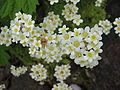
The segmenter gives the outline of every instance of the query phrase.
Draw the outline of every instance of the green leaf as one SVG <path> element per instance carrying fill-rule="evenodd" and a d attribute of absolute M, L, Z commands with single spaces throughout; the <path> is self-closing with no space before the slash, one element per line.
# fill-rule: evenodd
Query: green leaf
<path fill-rule="evenodd" d="M 36 5 L 40 4 L 38 2 L 38 0 L 4 0 L 6 1 L 1 0 L 0 3 L 1 7 L 0 5 L 0 18 L 9 17 L 14 18 L 16 12 L 17 14 L 18 11 L 22 11 L 26 13 L 32 14 L 36 12 Z"/>
<path fill-rule="evenodd" d="M 24 6 L 25 2 L 24 0 L 14 0 L 14 4 L 15 3 L 13 7 L 13 11 L 11 13 L 10 17 L 15 17 L 15 13 L 21 11 Z"/>
<path fill-rule="evenodd" d="M 38 0 L 24 0 L 25 3 L 23 7 L 22 8 L 23 12 L 31 14 L 35 12 L 36 12 L 36 5 L 40 4 L 38 2 Z"/>
<path fill-rule="evenodd" d="M 0 10 L 0 17 L 3 18 L 10 15 L 12 11 L 14 4 L 14 0 L 6 0 Z"/>

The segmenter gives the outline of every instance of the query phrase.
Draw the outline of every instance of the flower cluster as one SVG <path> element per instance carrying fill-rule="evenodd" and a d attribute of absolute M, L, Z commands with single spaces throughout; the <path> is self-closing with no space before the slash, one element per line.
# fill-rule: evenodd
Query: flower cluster
<path fill-rule="evenodd" d="M 95 6 L 100 7 L 103 1 L 104 0 L 96 0 L 95 5 Z"/>
<path fill-rule="evenodd" d="M 6 25 L 5 27 L 1 27 L 0 40 L 0 45 L 5 44 L 7 46 L 8 46 L 12 43 L 11 40 L 12 35 L 10 31 Z"/>
<path fill-rule="evenodd" d="M 6 89 L 5 88 L 5 84 L 1 84 L 0 86 L 0 90 Z"/>
<path fill-rule="evenodd" d="M 15 19 L 11 21 L 11 22 L 9 30 L 7 26 L 1 28 L 2 32 L 0 34 L 0 43 L 1 45 L 4 44 L 7 46 L 8 46 L 13 43 L 11 42 L 18 43 L 18 42 L 21 43 L 25 48 L 25 46 L 29 47 L 29 54 L 33 57 L 41 58 L 48 62 L 53 62 L 55 60 L 59 61 L 60 60 L 62 55 L 58 44 L 59 43 L 57 39 L 59 38 L 58 35 L 54 34 L 54 32 L 58 26 L 61 26 L 62 22 L 59 17 L 60 16 L 56 15 L 52 12 L 49 13 L 47 17 L 44 18 L 43 23 L 40 23 L 41 28 L 37 26 L 36 28 L 34 24 L 36 22 L 31 19 L 32 17 L 33 16 L 29 15 L 19 12 L 20 13 L 16 13 L 16 17 Z"/>
<path fill-rule="evenodd" d="M 73 49 L 71 53 L 70 51 L 70 58 L 75 60 L 74 61 L 74 62 L 82 67 L 86 66 L 88 68 L 93 68 L 94 65 L 95 67 L 98 63 L 98 59 L 99 60 L 102 58 L 99 55 L 99 53 L 103 52 L 102 51 L 101 46 L 104 44 L 100 41 L 102 40 L 102 36 L 100 35 L 104 34 L 102 32 L 102 28 L 100 27 L 97 26 L 99 25 L 96 25 L 92 28 L 88 27 L 88 26 L 84 28 L 86 29 L 80 28 L 75 28 L 73 34 L 72 39 L 71 37 L 71 41 L 70 43 L 72 47 L 69 49 Z"/>
<path fill-rule="evenodd" d="M 62 21 L 59 17 L 59 15 L 55 15 L 54 12 L 49 12 L 47 18 L 46 16 L 41 24 L 40 22 L 40 27 L 41 25 L 42 29 L 47 30 L 48 33 L 53 34 L 54 32 L 57 28 L 57 27 L 62 25 Z"/>
<path fill-rule="evenodd" d="M 63 7 L 66 9 L 62 10 L 62 14 L 66 20 L 67 21 L 73 21 L 73 23 L 79 26 L 81 22 L 82 24 L 83 22 L 82 18 L 81 20 L 81 15 L 76 14 L 78 13 L 78 7 L 74 4 L 67 4 Z"/>
<path fill-rule="evenodd" d="M 68 84 L 62 83 L 58 83 L 58 84 L 53 86 L 52 90 L 73 90 L 71 87 L 71 86 L 66 85 Z"/>
<path fill-rule="evenodd" d="M 113 23 L 115 25 L 116 25 L 118 26 L 113 29 L 115 29 L 115 33 L 119 35 L 120 38 L 120 16 L 118 19 L 117 17 Z"/>
<path fill-rule="evenodd" d="M 26 70 L 27 72 L 27 67 L 24 66 L 16 68 L 15 66 L 11 65 L 10 70 L 11 68 L 11 72 L 14 76 L 18 77 L 23 74 L 25 74 Z"/>
<path fill-rule="evenodd" d="M 0 41 L 1 41 L 0 43 L 2 44 L 6 44 L 6 46 L 9 46 L 11 43 L 12 42 L 18 43 L 19 42 L 24 46 L 28 46 L 29 41 L 28 40 L 28 36 L 34 36 L 34 31 L 31 31 L 37 28 L 34 27 L 35 20 L 34 22 L 31 18 L 33 17 L 30 15 L 28 15 L 23 13 L 23 15 L 21 12 L 17 12 L 19 13 L 16 13 L 16 17 L 15 19 L 11 21 L 9 30 L 7 26 L 6 28 L 6 26 L 1 28 L 2 31 L 0 35 Z"/>
<path fill-rule="evenodd" d="M 58 28 L 58 34 L 54 32 L 57 28 L 59 25 L 60 27 L 62 23 L 62 22 L 57 14 L 56 16 L 53 12 L 50 12 L 46 18 L 42 21 L 44 22 L 40 24 L 41 28 L 37 26 L 36 28 L 34 24 L 35 22 L 30 18 L 33 16 L 29 15 L 23 13 L 22 15 L 19 11 L 19 13 L 16 13 L 16 17 L 15 19 L 11 21 L 10 29 L 9 29 L 6 27 L 2 28 L 2 30 L 1 34 L 7 30 L 8 34 L 11 34 L 8 36 L 12 38 L 8 38 L 13 42 L 18 43 L 18 42 L 25 46 L 29 47 L 29 54 L 33 57 L 40 58 L 44 59 L 47 63 L 51 63 L 55 61 L 58 62 L 61 60 L 63 55 L 66 54 L 70 55 L 70 59 L 74 59 L 75 63 L 80 65 L 82 67 L 84 66 L 92 68 L 94 66 L 98 64 L 98 60 L 101 59 L 99 55 L 102 51 L 102 49 L 100 49 L 102 45 L 102 41 L 101 43 L 102 38 L 101 35 L 103 34 L 102 29 L 104 28 L 99 27 L 96 25 L 92 28 L 91 29 L 87 26 L 85 29 L 81 28 L 74 28 L 73 32 L 69 31 L 69 27 L 68 27 L 65 25 L 62 26 L 63 27 Z M 6 32 L 5 34 L 1 39 L 5 40 Z M 52 30 L 51 28 L 52 26 Z"/>
<path fill-rule="evenodd" d="M 100 19 L 99 24 L 102 28 L 104 34 L 105 33 L 107 36 L 110 32 L 110 31 L 112 28 L 113 27 L 111 22 L 107 20 L 101 20 Z"/>
<path fill-rule="evenodd" d="M 69 76 L 71 75 L 70 72 L 69 68 L 70 70 L 70 65 L 62 65 L 60 66 L 56 66 L 55 70 L 55 74 L 54 75 L 57 79 L 58 81 L 63 82 L 63 80 L 64 80 Z"/>
<path fill-rule="evenodd" d="M 32 78 L 33 79 L 37 81 L 42 81 L 46 79 L 47 77 L 47 71 L 42 64 L 39 63 L 38 65 L 33 65 L 31 69 L 32 73 L 31 71 L 30 75 Z"/>

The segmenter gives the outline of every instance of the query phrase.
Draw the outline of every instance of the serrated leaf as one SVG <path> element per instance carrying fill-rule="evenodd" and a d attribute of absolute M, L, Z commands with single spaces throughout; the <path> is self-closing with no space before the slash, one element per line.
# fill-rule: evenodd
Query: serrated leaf
<path fill-rule="evenodd" d="M 38 5 L 38 0 L 7 0 L 3 1 L 4 0 L 0 1 L 2 4 L 0 4 L 1 5 L 0 8 L 0 18 L 9 17 L 13 18 L 15 16 L 15 12 L 16 14 L 17 12 L 22 10 L 22 11 L 26 13 L 33 14 L 35 11 L 36 13 L 36 5 Z"/>
<path fill-rule="evenodd" d="M 14 4 L 15 3 L 13 7 L 14 7 L 12 12 L 10 16 L 13 17 L 15 17 L 15 13 L 21 11 L 24 6 L 25 2 L 24 0 L 14 0 Z"/>

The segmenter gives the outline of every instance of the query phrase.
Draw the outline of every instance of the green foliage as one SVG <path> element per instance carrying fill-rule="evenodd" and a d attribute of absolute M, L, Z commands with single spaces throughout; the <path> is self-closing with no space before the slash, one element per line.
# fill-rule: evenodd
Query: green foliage
<path fill-rule="evenodd" d="M 92 27 L 96 24 L 98 24 L 99 20 L 104 20 L 106 17 L 106 13 L 104 7 L 105 7 L 105 3 L 102 7 L 96 7 L 95 5 L 95 1 L 97 0 L 81 0 L 78 4 L 77 6 L 79 7 L 79 13 L 81 14 L 82 18 L 84 21 L 80 26 L 83 27 L 88 26 Z"/>
<path fill-rule="evenodd" d="M 106 13 L 104 9 L 100 7 L 95 7 L 94 4 L 92 5 L 90 5 L 84 8 L 79 11 L 81 13 L 82 19 L 85 21 L 79 26 L 83 27 L 88 26 L 92 27 L 96 24 L 98 24 L 99 20 L 104 20 L 106 17 Z"/>
<path fill-rule="evenodd" d="M 81 0 L 77 5 L 81 11 L 83 8 L 90 6 L 88 5 L 93 5 L 94 4 L 95 6 L 95 1 L 97 0 Z"/>
<path fill-rule="evenodd" d="M 12 59 L 13 62 L 10 63 L 14 63 L 15 60 L 16 62 L 16 58 L 19 63 L 19 61 L 26 65 L 30 65 L 35 63 L 33 62 L 32 64 L 32 59 L 29 54 L 28 52 L 28 48 L 24 48 L 20 45 L 14 45 L 7 47 L 3 45 L 1 46 L 0 47 L 0 65 L 5 65 L 9 64 L 11 59 Z"/>
<path fill-rule="evenodd" d="M 12 59 L 17 58 L 19 62 L 20 60 L 23 64 L 28 65 L 33 64 L 32 61 L 32 59 L 29 54 L 28 48 L 21 47 L 23 46 L 18 44 L 16 45 L 12 45 L 10 51 L 9 49 L 11 56 L 11 58 L 14 58 Z"/>
<path fill-rule="evenodd" d="M 5 17 L 10 17 L 8 18 L 13 19 L 15 17 L 15 13 L 19 12 L 20 11 L 24 11 L 22 12 L 32 14 L 36 12 L 36 5 L 38 5 L 38 0 L 1 0 L 0 3 L 0 21 L 2 18 L 4 22 L 5 21 L 8 19 Z"/>
<path fill-rule="evenodd" d="M 3 45 L 1 46 L 0 44 L 0 66 L 3 65 L 9 64 L 9 61 L 10 57 L 7 52 L 9 49 L 10 48 Z"/>

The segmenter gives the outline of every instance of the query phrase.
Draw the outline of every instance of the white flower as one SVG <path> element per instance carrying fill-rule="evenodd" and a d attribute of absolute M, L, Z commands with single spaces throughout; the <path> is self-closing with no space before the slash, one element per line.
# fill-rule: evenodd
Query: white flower
<path fill-rule="evenodd" d="M 64 49 L 65 51 L 66 49 L 65 54 L 69 54 L 73 52 L 74 50 L 74 48 L 72 44 L 70 43 L 68 44 L 64 47 Z"/>
<path fill-rule="evenodd" d="M 92 42 L 96 44 L 100 41 L 98 40 L 102 40 L 102 37 L 98 34 L 95 32 L 94 33 L 90 33 L 89 36 L 89 38 L 85 40 L 88 42 Z"/>
<path fill-rule="evenodd" d="M 81 22 L 82 24 L 83 22 L 82 18 L 81 20 L 81 15 L 74 15 L 73 19 L 73 23 L 79 26 Z"/>
<path fill-rule="evenodd" d="M 88 27 L 85 27 L 85 29 L 81 29 L 80 34 L 81 32 L 80 36 L 81 34 L 82 38 L 86 39 L 86 37 L 87 39 L 90 33 L 90 27 L 86 26 Z"/>
<path fill-rule="evenodd" d="M 17 34 L 18 36 L 20 29 L 20 28 L 16 26 L 15 26 L 11 28 L 12 32 L 12 34 Z"/>
<path fill-rule="evenodd" d="M 7 26 L 3 27 L 1 27 L 2 32 L 0 32 L 4 34 L 8 33 L 9 30 Z"/>
<path fill-rule="evenodd" d="M 95 58 L 96 60 L 96 53 L 92 50 L 88 51 L 86 51 L 85 56 L 85 60 L 89 60 L 87 61 L 92 62 Z"/>
<path fill-rule="evenodd" d="M 65 27 L 67 26 L 65 25 L 64 24 L 62 28 L 59 28 L 59 33 L 64 33 L 70 28 Z"/>
<path fill-rule="evenodd" d="M 72 40 L 71 44 L 72 43 L 74 49 L 76 49 L 76 50 L 84 47 L 85 45 L 83 41 L 82 40 L 81 36 L 77 37 L 70 39 Z"/>
<path fill-rule="evenodd" d="M 21 18 L 22 22 L 25 23 L 29 21 L 31 21 L 32 17 L 30 14 L 26 14 L 24 12 Z"/>
<path fill-rule="evenodd" d="M 33 44 L 35 48 L 37 48 L 38 50 L 38 48 L 42 47 L 41 42 L 39 41 L 35 41 L 35 43 Z"/>
<path fill-rule="evenodd" d="M 10 39 L 5 39 L 4 44 L 7 46 L 11 45 L 12 43 Z"/>
<path fill-rule="evenodd" d="M 22 14 L 23 13 L 19 12 L 15 14 L 18 19 L 22 18 Z"/>
<path fill-rule="evenodd" d="M 78 49 L 76 50 L 75 50 L 71 53 L 70 57 L 71 59 L 80 60 L 84 58 L 84 55 L 82 54 L 85 54 L 85 50 L 83 49 Z"/>
<path fill-rule="evenodd" d="M 25 23 L 27 27 L 34 27 L 34 25 L 35 21 L 32 21 L 30 20 Z"/>
<path fill-rule="evenodd" d="M 63 33 L 61 36 L 61 43 L 64 44 L 68 44 L 66 43 L 70 44 L 72 32 L 65 32 L 67 33 Z"/>
<path fill-rule="evenodd" d="M 20 43 L 24 42 L 26 38 L 27 38 L 24 34 L 20 33 L 18 39 L 19 37 Z"/>
<path fill-rule="evenodd" d="M 73 32 L 72 36 L 76 37 L 80 37 L 82 40 L 82 36 L 81 38 L 80 34 L 83 29 L 81 28 L 74 28 L 74 32 Z"/>

